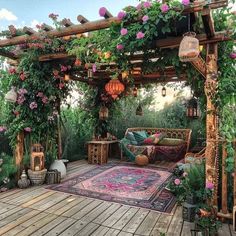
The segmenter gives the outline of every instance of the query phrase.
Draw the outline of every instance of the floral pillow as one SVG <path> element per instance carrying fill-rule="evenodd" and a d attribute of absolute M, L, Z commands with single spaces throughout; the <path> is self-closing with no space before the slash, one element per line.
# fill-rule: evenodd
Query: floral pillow
<path fill-rule="evenodd" d="M 151 135 L 144 140 L 143 143 L 143 144 L 152 145 L 154 144 L 155 145 L 159 143 L 165 136 L 163 133 L 156 133 L 152 135 Z"/>

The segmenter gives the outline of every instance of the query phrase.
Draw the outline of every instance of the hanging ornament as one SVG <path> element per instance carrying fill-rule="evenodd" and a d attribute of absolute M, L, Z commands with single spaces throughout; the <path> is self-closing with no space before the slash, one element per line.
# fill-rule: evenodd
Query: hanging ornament
<path fill-rule="evenodd" d="M 70 79 L 70 75 L 69 74 L 65 74 L 64 77 L 64 81 L 68 82 Z"/>
<path fill-rule="evenodd" d="M 99 119 L 102 120 L 106 120 L 108 118 L 109 112 L 108 108 L 105 106 L 101 106 L 99 112 Z"/>
<path fill-rule="evenodd" d="M 162 96 L 165 97 L 166 95 L 166 88 L 164 86 L 162 89 Z"/>
<path fill-rule="evenodd" d="M 190 62 L 196 60 L 198 57 L 200 52 L 199 49 L 199 40 L 195 38 L 196 34 L 197 33 L 192 32 L 188 32 L 183 35 L 184 37 L 181 42 L 179 48 L 179 55 L 180 61 L 185 62 Z"/>
<path fill-rule="evenodd" d="M 17 94 L 14 87 L 12 87 L 10 91 L 7 92 L 5 96 L 5 100 L 9 102 L 15 103 L 17 99 Z"/>
<path fill-rule="evenodd" d="M 136 97 L 138 96 L 138 89 L 139 88 L 135 87 L 133 89 L 133 96 Z"/>
<path fill-rule="evenodd" d="M 198 118 L 200 115 L 200 111 L 198 106 L 198 102 L 196 98 L 194 97 L 192 97 L 188 102 L 187 106 L 186 115 L 187 117 L 192 118 Z"/>
<path fill-rule="evenodd" d="M 136 110 L 136 115 L 141 116 L 143 115 L 143 110 L 141 105 L 139 104 Z"/>
<path fill-rule="evenodd" d="M 111 95 L 112 98 L 115 99 L 117 98 L 119 94 L 120 94 L 124 91 L 125 87 L 117 78 L 116 79 L 112 79 L 105 85 L 105 89 L 108 94 Z"/>

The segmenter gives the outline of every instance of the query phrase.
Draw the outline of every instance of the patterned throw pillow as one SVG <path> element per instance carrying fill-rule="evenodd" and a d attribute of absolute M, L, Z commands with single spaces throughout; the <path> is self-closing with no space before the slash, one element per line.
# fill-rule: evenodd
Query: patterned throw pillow
<path fill-rule="evenodd" d="M 133 132 L 127 132 L 126 137 L 126 139 L 130 140 L 130 143 L 133 145 L 137 145 L 138 143 L 135 138 Z"/>
<path fill-rule="evenodd" d="M 159 143 L 165 136 L 164 134 L 160 133 L 156 133 L 152 135 L 151 135 L 144 140 L 143 143 L 144 144 L 153 145 L 153 144 L 155 145 Z"/>
<path fill-rule="evenodd" d="M 175 146 L 180 145 L 185 143 L 186 142 L 182 139 L 170 138 L 163 138 L 158 144 L 158 145 L 167 146 Z"/>
<path fill-rule="evenodd" d="M 138 145 L 141 145 L 146 138 L 147 138 L 147 134 L 146 131 L 135 131 L 133 132 L 136 142 L 137 140 Z"/>

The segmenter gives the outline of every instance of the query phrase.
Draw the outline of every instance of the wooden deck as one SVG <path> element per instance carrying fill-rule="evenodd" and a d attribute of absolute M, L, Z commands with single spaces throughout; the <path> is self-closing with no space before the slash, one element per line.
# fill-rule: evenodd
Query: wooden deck
<path fill-rule="evenodd" d="M 145 209 L 137 208 L 125 205 L 88 198 L 54 191 L 46 189 L 42 186 L 38 187 L 32 187 L 25 190 L 16 189 L 0 194 L 0 235 L 9 236 L 15 235 L 20 236 L 34 235 L 32 236 L 47 235 L 51 236 L 58 235 L 73 235 L 86 236 L 90 235 L 97 236 L 116 236 L 146 235 L 191 236 L 190 230 L 193 225 L 193 223 L 183 222 L 181 214 L 181 207 L 176 208 L 174 215 L 163 214 Z M 68 169 L 68 178 L 75 173 L 83 173 L 95 167 L 87 164 L 85 160 L 74 162 L 69 164 Z M 235 235 L 232 231 L 232 226 L 224 224 L 218 235 L 228 236 Z"/>

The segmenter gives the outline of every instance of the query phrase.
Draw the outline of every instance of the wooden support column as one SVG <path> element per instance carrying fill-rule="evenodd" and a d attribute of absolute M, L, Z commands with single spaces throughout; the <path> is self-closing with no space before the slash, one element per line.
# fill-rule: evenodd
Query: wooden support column
<path fill-rule="evenodd" d="M 227 214 L 228 213 L 227 202 L 227 173 L 225 169 L 226 163 L 227 153 L 226 148 L 226 144 L 224 141 L 222 148 L 222 200 L 221 198 L 222 206 L 222 212 L 223 214 Z"/>
<path fill-rule="evenodd" d="M 205 93 L 207 98 L 206 133 L 206 149 L 205 153 L 206 159 L 206 181 L 213 182 L 214 184 L 214 192 L 213 197 L 211 203 L 212 205 L 217 206 L 218 182 L 218 160 L 217 153 L 218 144 L 217 146 L 218 140 L 218 125 L 217 118 L 216 109 L 212 101 L 213 98 L 216 92 L 217 82 L 214 78 L 213 74 L 217 74 L 218 70 L 217 65 L 217 43 L 213 44 L 208 44 L 207 47 L 206 70 Z"/>
<path fill-rule="evenodd" d="M 22 132 L 17 135 L 17 141 L 15 151 L 15 162 L 17 169 L 17 179 L 19 179 L 21 174 L 22 166 L 23 157 L 24 153 L 24 133 Z"/>

